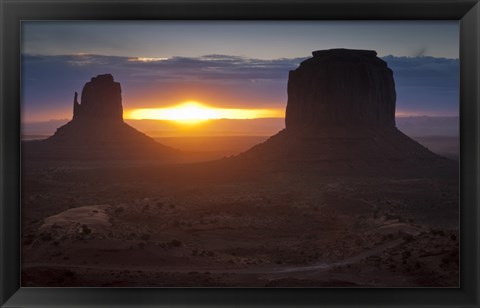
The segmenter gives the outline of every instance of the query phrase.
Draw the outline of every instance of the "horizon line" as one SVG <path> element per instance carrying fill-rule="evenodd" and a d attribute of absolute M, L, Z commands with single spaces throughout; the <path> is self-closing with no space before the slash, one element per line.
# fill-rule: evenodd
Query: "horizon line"
<path fill-rule="evenodd" d="M 418 114 L 414 114 L 412 115 L 395 115 L 395 118 L 418 118 L 422 117 L 441 118 L 457 118 L 461 115 L 440 115 Z M 285 117 L 260 117 L 258 118 L 245 118 L 241 119 L 229 118 L 218 118 L 206 120 L 207 121 L 232 120 L 230 121 L 257 120 L 262 120 L 285 119 Z M 32 120 L 26 121 L 21 120 L 21 123 L 24 124 L 41 123 L 63 121 L 71 121 L 73 118 L 56 118 L 54 119 L 36 120 L 30 121 Z M 148 121 L 171 122 L 179 122 L 176 120 L 154 119 L 143 119 L 123 118 L 124 121 Z"/>

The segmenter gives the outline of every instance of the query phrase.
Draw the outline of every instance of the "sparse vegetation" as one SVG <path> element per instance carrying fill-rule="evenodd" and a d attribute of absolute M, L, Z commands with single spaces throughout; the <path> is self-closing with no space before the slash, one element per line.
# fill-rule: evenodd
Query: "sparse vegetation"
<path fill-rule="evenodd" d="M 73 264 L 89 270 L 88 274 L 76 275 L 71 279 L 64 278 L 62 284 L 76 283 L 81 285 L 83 277 L 89 277 L 90 281 L 118 281 L 123 286 L 146 279 L 152 284 L 160 280 L 182 283 L 179 279 L 189 281 L 196 286 L 204 284 L 207 275 L 214 281 L 229 286 L 237 282 L 241 275 L 213 271 L 208 275 L 203 268 L 230 268 L 236 271 L 259 271 L 264 278 L 269 276 L 262 271 L 288 269 L 298 278 L 308 274 L 312 277 L 333 277 L 341 271 L 342 279 L 349 276 L 360 285 L 369 285 L 374 278 L 381 287 L 384 277 L 404 276 L 409 281 L 416 281 L 417 277 L 426 277 L 426 281 L 417 285 L 428 285 L 433 280 L 453 284 L 458 262 L 458 232 L 444 227 L 449 221 L 428 222 L 438 209 L 421 207 L 425 201 L 415 203 L 415 197 L 409 197 L 409 204 L 404 196 L 428 190 L 424 187 L 429 182 L 403 180 L 399 182 L 369 179 L 368 185 L 361 179 L 351 179 L 349 185 L 328 186 L 333 179 L 318 177 L 310 181 L 313 185 L 305 185 L 305 180 L 276 178 L 260 185 L 260 179 L 233 185 L 224 182 L 214 184 L 198 182 L 198 188 L 187 190 L 177 182 L 166 192 L 162 192 L 162 200 L 155 197 L 145 200 L 142 194 L 156 196 L 160 184 L 156 182 L 138 192 L 134 190 L 135 184 L 124 175 L 126 195 L 119 192 L 117 179 L 112 179 L 113 186 L 89 186 L 92 194 L 82 196 L 83 190 L 69 192 L 79 204 L 112 204 L 106 212 L 109 217 L 104 225 L 69 225 L 65 223 L 43 227 L 45 216 L 38 216 L 38 224 L 24 224 L 23 244 L 46 252 L 31 256 L 31 250 L 24 249 L 32 262 L 45 263 Z M 300 268 L 346 261 L 343 265 L 318 269 L 318 275 L 302 271 Z M 125 273 L 123 268 L 135 267 L 135 258 L 140 255 L 145 262 L 141 275 L 135 270 Z M 123 270 L 103 275 L 98 269 L 107 262 L 109 267 Z M 91 211 L 93 221 L 103 215 L 103 210 Z M 172 175 L 167 177 L 164 172 L 157 172 L 169 181 L 180 181 Z M 41 215 L 55 215 L 67 208 L 52 210 Z M 447 207 L 452 205 L 437 200 L 429 203 Z M 188 269 L 181 272 L 171 272 L 177 266 Z M 378 205 L 378 189 L 385 190 Z M 49 197 L 49 202 L 70 205 Z M 366 267 L 371 274 L 369 278 L 362 272 Z M 286 190 L 293 199 L 289 201 L 284 196 Z M 440 271 L 451 276 L 436 277 Z M 364 198 L 377 205 L 364 204 Z M 266 281 L 260 279 L 257 286 L 263 286 Z M 452 214 L 448 216 L 454 218 L 456 213 L 452 207 Z M 93 273 L 100 274 L 99 278 L 94 278 Z"/>
<path fill-rule="evenodd" d="M 170 246 L 174 247 L 178 247 L 182 246 L 182 242 L 176 239 L 172 240 L 169 244 L 170 244 Z"/>
<path fill-rule="evenodd" d="M 86 235 L 88 235 L 92 233 L 92 231 L 88 226 L 84 224 L 84 225 L 81 226 L 81 234 Z"/>

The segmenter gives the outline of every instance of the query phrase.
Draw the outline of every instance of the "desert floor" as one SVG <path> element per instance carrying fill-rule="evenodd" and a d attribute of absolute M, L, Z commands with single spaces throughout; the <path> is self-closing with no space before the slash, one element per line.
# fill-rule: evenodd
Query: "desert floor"
<path fill-rule="evenodd" d="M 27 286 L 194 287 L 456 287 L 459 283 L 459 211 L 457 178 L 326 176 L 320 174 L 271 170 L 267 172 L 228 166 L 228 159 L 212 163 L 166 165 L 150 162 L 60 162 L 23 161 L 22 169 L 22 286 Z"/>

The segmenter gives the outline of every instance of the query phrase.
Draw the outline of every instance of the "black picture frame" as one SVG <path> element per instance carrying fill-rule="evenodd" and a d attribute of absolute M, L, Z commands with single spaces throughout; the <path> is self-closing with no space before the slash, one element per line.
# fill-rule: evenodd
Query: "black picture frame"
<path fill-rule="evenodd" d="M 0 207 L 1 211 L 0 236 L 0 301 L 1 307 L 48 307 L 79 306 L 83 307 L 206 306 L 244 306 L 253 307 L 276 306 L 301 307 L 305 306 L 328 307 L 480 307 L 479 292 L 480 288 L 479 245 L 479 207 L 480 107 L 480 5 L 477 0 L 299 0 L 223 0 L 137 0 L 108 1 L 104 0 L 0 0 L 1 19 L 0 64 L 1 69 L 0 92 Z M 159 19 L 238 20 L 460 20 L 460 64 L 461 68 L 460 97 L 460 154 L 461 238 L 460 288 L 391 288 L 387 289 L 369 288 L 278 289 L 150 288 L 20 288 L 20 196 L 21 160 L 20 135 L 20 21 L 25 20 L 154 20 Z"/>

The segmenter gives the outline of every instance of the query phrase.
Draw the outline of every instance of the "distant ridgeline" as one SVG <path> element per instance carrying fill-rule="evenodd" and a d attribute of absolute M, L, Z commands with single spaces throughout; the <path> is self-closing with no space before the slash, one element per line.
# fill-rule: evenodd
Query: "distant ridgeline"
<path fill-rule="evenodd" d="M 332 49 L 313 52 L 313 57 L 303 61 L 297 69 L 290 71 L 288 83 L 288 100 L 286 110 L 286 128 L 266 141 L 239 155 L 238 159 L 258 167 L 264 164 L 272 166 L 276 169 L 313 170 L 329 173 L 354 174 L 413 173 L 423 174 L 442 173 L 456 174 L 457 164 L 430 151 L 398 130 L 395 124 L 395 112 L 396 94 L 393 73 L 385 61 L 377 57 L 377 52 L 368 50 Z"/>

